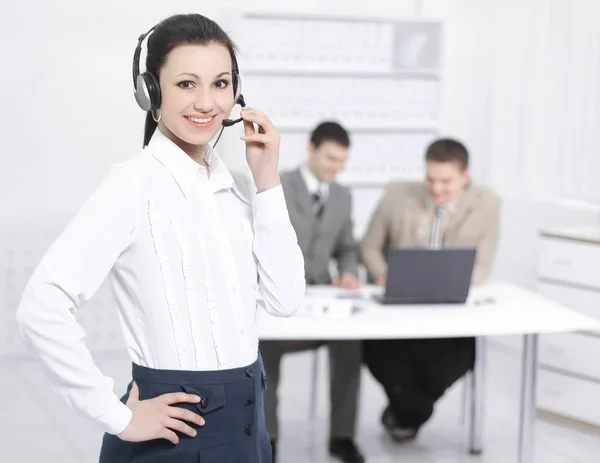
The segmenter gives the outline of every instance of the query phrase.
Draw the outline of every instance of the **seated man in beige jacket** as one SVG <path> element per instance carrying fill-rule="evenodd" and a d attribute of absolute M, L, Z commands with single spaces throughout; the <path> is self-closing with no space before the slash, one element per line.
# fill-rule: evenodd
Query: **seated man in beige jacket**
<path fill-rule="evenodd" d="M 384 286 L 387 270 L 386 257 L 389 249 L 407 247 L 475 246 L 477 251 L 472 284 L 482 283 L 489 274 L 497 246 L 500 202 L 497 196 L 489 190 L 471 185 L 468 172 L 468 152 L 461 142 L 449 139 L 440 139 L 429 145 L 426 154 L 426 182 L 395 182 L 388 185 L 372 217 L 361 246 L 362 259 L 372 280 Z M 436 402 L 452 384 L 473 367 L 475 353 L 474 338 L 431 339 L 364 341 L 364 360 L 373 375 L 382 385 L 390 402 L 383 413 L 382 423 L 393 439 L 399 442 L 414 440 L 420 427 L 431 417 Z"/>

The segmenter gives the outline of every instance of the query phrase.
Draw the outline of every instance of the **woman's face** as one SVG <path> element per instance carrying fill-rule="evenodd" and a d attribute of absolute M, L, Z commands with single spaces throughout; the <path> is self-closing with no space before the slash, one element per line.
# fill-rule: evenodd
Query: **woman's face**
<path fill-rule="evenodd" d="M 175 47 L 169 54 L 159 74 L 159 80 L 161 91 L 161 119 L 159 125 L 163 133 L 184 149 L 207 144 L 221 128 L 223 119 L 228 117 L 234 104 L 231 57 L 227 47 L 217 43 L 203 44 L 186 44 Z"/>

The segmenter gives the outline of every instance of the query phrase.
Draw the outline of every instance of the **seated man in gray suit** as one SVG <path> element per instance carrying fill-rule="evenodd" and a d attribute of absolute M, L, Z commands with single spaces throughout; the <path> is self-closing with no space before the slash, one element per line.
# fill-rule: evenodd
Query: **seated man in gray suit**
<path fill-rule="evenodd" d="M 336 122 L 323 122 L 313 130 L 308 149 L 308 162 L 299 168 L 282 174 L 281 180 L 292 225 L 295 229 L 304 258 L 307 284 L 333 284 L 352 289 L 359 287 L 357 276 L 358 250 L 353 235 L 353 226 L 351 216 L 351 195 L 349 190 L 334 181 L 337 174 L 344 166 L 349 153 L 350 140 L 347 131 Z M 354 442 L 361 363 L 361 343 L 350 341 L 327 342 L 330 358 L 330 390 L 331 404 L 329 452 L 344 462 L 364 462 L 363 457 Z M 269 382 L 265 395 L 265 410 L 267 430 L 270 434 L 275 462 L 277 438 L 279 434 L 277 415 L 277 389 L 279 381 L 281 356 L 285 353 L 318 347 L 324 343 L 264 341 L 259 344 Z M 336 259 L 339 277 L 333 283 L 329 268 L 331 259 Z"/>

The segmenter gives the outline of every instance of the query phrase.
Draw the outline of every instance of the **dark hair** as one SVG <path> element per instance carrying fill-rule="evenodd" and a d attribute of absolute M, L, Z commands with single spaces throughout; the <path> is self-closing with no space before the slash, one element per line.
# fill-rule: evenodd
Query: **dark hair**
<path fill-rule="evenodd" d="M 184 44 L 203 44 L 218 43 L 227 47 L 231 55 L 233 65 L 236 61 L 237 46 L 216 22 L 199 14 L 179 14 L 168 17 L 158 24 L 149 36 L 147 42 L 146 71 L 153 74 L 159 83 L 159 71 L 166 62 L 169 53 L 177 46 Z M 157 126 L 150 111 L 146 116 L 144 135 L 144 147 L 148 144 Z"/>
<path fill-rule="evenodd" d="M 313 131 L 310 138 L 310 142 L 315 148 L 319 148 L 321 144 L 327 141 L 331 141 L 339 144 L 345 147 L 350 147 L 350 141 L 348 132 L 339 124 L 335 122 L 326 121 L 319 124 Z"/>
<path fill-rule="evenodd" d="M 439 139 L 430 144 L 426 152 L 426 161 L 437 162 L 456 162 L 463 171 L 468 168 L 469 160 L 469 155 L 465 146 L 460 142 L 453 139 L 446 138 L 442 139 Z"/>

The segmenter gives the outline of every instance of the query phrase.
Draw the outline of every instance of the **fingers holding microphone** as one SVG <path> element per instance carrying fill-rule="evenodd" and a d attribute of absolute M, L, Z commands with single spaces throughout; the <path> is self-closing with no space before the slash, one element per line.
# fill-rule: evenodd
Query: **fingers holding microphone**
<path fill-rule="evenodd" d="M 240 138 L 246 142 L 246 158 L 259 192 L 272 188 L 280 184 L 278 169 L 279 152 L 280 142 L 280 135 L 271 120 L 262 112 L 256 109 L 246 107 L 241 110 L 241 116 L 244 122 L 244 135 Z M 254 128 L 256 124 L 258 131 Z"/>
<path fill-rule="evenodd" d="M 269 118 L 262 112 L 253 108 L 246 107 L 242 109 L 241 114 L 244 124 L 245 134 L 240 138 L 248 143 L 262 144 L 268 150 L 277 149 L 277 154 L 279 147 L 280 137 L 279 133 Z M 255 131 L 254 124 L 258 125 L 258 133 Z"/>

